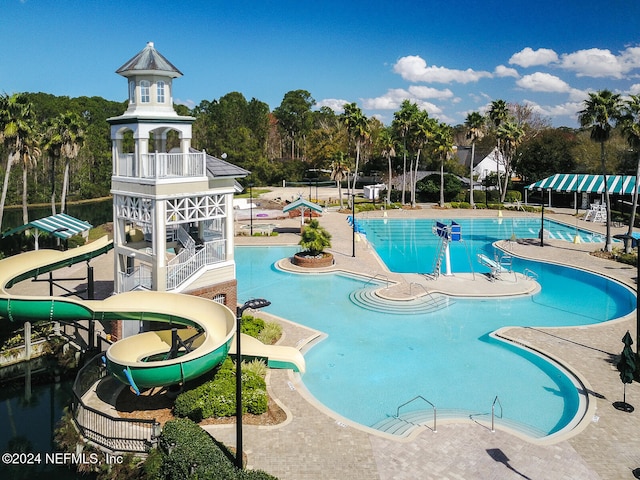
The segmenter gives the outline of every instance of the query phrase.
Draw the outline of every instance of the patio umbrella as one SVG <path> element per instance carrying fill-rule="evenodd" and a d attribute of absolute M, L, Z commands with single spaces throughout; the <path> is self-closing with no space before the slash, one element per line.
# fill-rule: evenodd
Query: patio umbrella
<path fill-rule="evenodd" d="M 621 354 L 621 357 L 617 365 L 617 367 L 620 373 L 620 378 L 623 383 L 623 402 L 614 402 L 614 407 L 619 410 L 630 412 L 634 411 L 634 407 L 626 403 L 626 383 L 632 383 L 636 369 L 635 356 L 631 348 L 633 341 L 628 330 L 622 340 L 625 345 Z"/>

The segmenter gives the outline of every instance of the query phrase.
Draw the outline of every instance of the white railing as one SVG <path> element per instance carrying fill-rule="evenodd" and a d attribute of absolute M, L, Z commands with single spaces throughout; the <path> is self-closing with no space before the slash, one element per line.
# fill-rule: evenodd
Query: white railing
<path fill-rule="evenodd" d="M 199 250 L 185 262 L 175 265 L 167 265 L 167 290 L 176 288 L 190 277 L 194 273 L 201 268 L 205 266 L 221 262 L 226 260 L 226 240 L 222 239 L 217 241 L 205 243 L 202 249 Z"/>
<path fill-rule="evenodd" d="M 136 157 L 135 153 L 119 154 L 116 176 L 154 179 L 172 177 L 204 177 L 206 174 L 206 155 L 203 151 L 193 153 L 155 153 L 141 154 Z"/>
<path fill-rule="evenodd" d="M 128 273 L 124 272 L 120 272 L 120 283 L 121 291 L 126 292 L 131 291 L 140 286 L 149 289 L 152 287 L 152 282 L 151 267 L 142 263 L 140 266 L 135 268 L 132 272 Z"/>

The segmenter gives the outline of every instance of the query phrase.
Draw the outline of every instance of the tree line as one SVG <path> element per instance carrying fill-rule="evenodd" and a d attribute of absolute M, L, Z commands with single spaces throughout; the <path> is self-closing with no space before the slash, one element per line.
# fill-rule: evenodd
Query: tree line
<path fill-rule="evenodd" d="M 240 92 L 231 92 L 217 99 L 203 101 L 192 109 L 182 105 L 174 106 L 180 115 L 194 115 L 192 146 L 252 171 L 243 182 L 258 185 L 279 185 L 284 180 L 291 182 L 311 181 L 323 173 L 351 193 L 365 176 L 376 175 L 388 182 L 394 178 L 395 190 L 387 189 L 387 201 L 415 204 L 426 187 L 418 172 L 433 171 L 439 175 L 439 203 L 445 203 L 445 173 L 469 177 L 472 183 L 477 181 L 472 171 L 459 162 L 455 147 L 469 147 L 476 162 L 495 149 L 501 165 L 483 181 L 497 192 L 499 201 L 504 201 L 514 176 L 525 185 L 555 173 L 618 173 L 635 174 L 639 163 L 637 156 L 638 95 L 623 99 L 605 90 L 590 95 L 580 116 L 581 129 L 556 128 L 527 105 L 509 104 L 502 100 L 493 101 L 485 113 L 470 112 L 462 125 L 448 125 L 432 117 L 415 103 L 405 100 L 394 114 L 389 126 L 374 117 L 367 117 L 356 103 L 345 103 L 342 114 L 325 107 L 315 108 L 316 102 L 307 90 L 293 90 L 285 94 L 280 105 L 271 111 L 267 104 L 254 98 L 248 101 Z M 0 224 L 5 205 L 23 205 L 24 219 L 28 222 L 26 204 L 51 203 L 53 213 L 64 210 L 69 199 L 87 199 L 109 195 L 112 168 L 110 130 L 107 118 L 121 115 L 127 108 L 126 102 L 112 102 L 99 97 L 70 98 L 41 93 L 20 93 L 0 96 L 0 154 L 3 184 L 0 206 Z M 605 142 L 592 134 L 602 130 L 609 133 Z M 603 108 L 599 100 L 614 97 Z M 475 203 L 471 194 L 468 202 Z"/>

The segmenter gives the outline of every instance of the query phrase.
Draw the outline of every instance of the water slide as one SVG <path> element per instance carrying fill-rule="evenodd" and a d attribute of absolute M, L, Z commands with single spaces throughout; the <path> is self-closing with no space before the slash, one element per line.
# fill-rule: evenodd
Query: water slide
<path fill-rule="evenodd" d="M 55 250 L 35 250 L 0 260 L 0 316 L 13 321 L 39 321 L 118 320 L 155 321 L 168 323 L 171 329 L 145 332 L 122 339 L 111 345 L 106 354 L 108 371 L 135 390 L 181 383 L 198 377 L 214 368 L 226 358 L 235 337 L 236 322 L 234 313 L 225 306 L 204 298 L 174 293 L 147 291 L 137 291 L 118 294 L 103 300 L 85 300 L 67 297 L 32 296 L 14 295 L 8 290 L 17 282 L 91 259 L 113 249 L 113 243 L 105 237 L 80 247 L 62 252 Z M 301 353 L 293 347 L 269 346 L 243 334 L 242 356 L 265 359 L 270 368 L 288 368 L 304 372 L 305 362 Z"/>

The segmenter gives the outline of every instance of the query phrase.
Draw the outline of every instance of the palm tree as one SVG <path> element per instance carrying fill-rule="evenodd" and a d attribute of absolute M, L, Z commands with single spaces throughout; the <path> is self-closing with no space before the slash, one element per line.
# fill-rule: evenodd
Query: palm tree
<path fill-rule="evenodd" d="M 339 151 L 335 158 L 331 164 L 331 171 L 330 176 L 331 180 L 335 181 L 337 185 L 340 205 L 340 208 L 343 208 L 342 185 L 342 180 L 348 179 L 349 169 L 346 164 L 344 158 L 344 154 Z"/>
<path fill-rule="evenodd" d="M 511 176 L 512 170 L 513 159 L 515 155 L 517 148 L 521 144 L 524 137 L 524 130 L 515 123 L 513 122 L 506 122 L 501 124 L 497 131 L 497 135 L 500 145 L 499 153 L 500 152 L 505 169 L 504 185 L 499 188 L 501 194 L 500 201 L 504 202 L 506 195 L 509 180 Z"/>
<path fill-rule="evenodd" d="M 414 208 L 416 204 L 416 198 L 417 176 L 421 153 L 431 139 L 437 127 L 437 123 L 435 119 L 429 118 L 427 110 L 421 110 L 414 117 L 414 121 L 411 135 L 417 151 L 416 156 L 415 171 L 411 176 L 411 203 Z"/>
<path fill-rule="evenodd" d="M 432 140 L 431 140 L 433 151 L 440 161 L 440 199 L 439 203 L 440 207 L 443 207 L 445 202 L 444 195 L 444 164 L 447 159 L 449 159 L 453 151 L 453 139 L 452 130 L 450 126 L 444 123 L 435 124 L 435 127 L 432 132 Z"/>
<path fill-rule="evenodd" d="M 508 119 L 509 115 L 509 108 L 505 101 L 500 99 L 492 102 L 488 114 L 490 120 L 493 124 L 495 131 L 499 130 L 500 125 Z M 499 167 L 500 158 L 499 153 L 501 149 L 500 138 L 496 138 L 496 145 L 497 150 L 496 159 L 496 169 L 497 183 L 500 195 L 502 196 Z"/>
<path fill-rule="evenodd" d="M 49 159 L 50 165 L 51 203 L 51 211 L 52 215 L 56 215 L 56 187 L 55 174 L 57 162 L 61 155 L 61 139 L 56 119 L 48 121 L 44 129 L 43 147 L 44 151 Z"/>
<path fill-rule="evenodd" d="M 344 104 L 344 109 L 343 120 L 346 126 L 350 136 L 354 137 L 356 144 L 356 160 L 353 178 L 352 194 L 355 193 L 359 164 L 361 148 L 363 143 L 370 135 L 370 129 L 367 117 L 362 112 L 356 103 Z"/>
<path fill-rule="evenodd" d="M 7 152 L 7 160 L 2 191 L 0 198 L 0 230 L 1 228 L 11 168 L 15 162 L 19 157 L 19 153 L 25 138 L 29 137 L 31 130 L 29 126 L 29 122 L 32 118 L 32 105 L 23 94 L 14 94 L 10 96 L 3 94 L 0 97 L 0 139 L 5 147 Z"/>
<path fill-rule="evenodd" d="M 382 155 L 387 159 L 388 165 L 388 171 L 387 192 L 386 201 L 389 205 L 391 201 L 392 168 L 392 157 L 396 157 L 395 145 L 396 143 L 391 128 L 386 128 L 381 131 L 378 139 Z"/>
<path fill-rule="evenodd" d="M 473 197 L 474 190 L 473 179 L 474 175 L 475 153 L 475 149 L 476 141 L 482 138 L 484 135 L 485 118 L 478 112 L 472 112 L 467 115 L 465 122 L 465 125 L 468 129 L 467 138 L 471 140 L 470 181 L 470 204 L 473 209 L 475 207 L 474 196 Z"/>
<path fill-rule="evenodd" d="M 408 100 L 403 100 L 400 110 L 394 113 L 394 119 L 392 123 L 392 126 L 403 140 L 403 171 L 402 194 L 402 203 L 405 204 L 406 182 L 407 160 L 407 138 L 410 133 L 417 114 L 419 111 L 417 104 L 413 103 Z M 410 172 L 412 172 L 412 168 L 410 168 Z"/>
<path fill-rule="evenodd" d="M 41 154 L 41 150 L 39 146 L 39 139 L 28 124 L 29 132 L 25 132 L 26 134 L 17 153 L 18 153 L 17 158 L 21 163 L 22 167 L 22 180 L 23 184 L 22 189 L 22 198 L 23 224 L 27 224 L 29 222 L 28 213 L 27 192 L 28 194 L 28 171 L 37 165 L 37 160 Z"/>
<path fill-rule="evenodd" d="M 631 213 L 627 233 L 628 237 L 632 235 L 635 222 L 636 211 L 638 204 L 638 191 L 640 180 L 640 95 L 632 95 L 624 102 L 622 119 L 623 133 L 626 137 L 629 144 L 636 153 L 637 157 L 635 182 L 635 186 L 633 196 Z M 631 247 L 631 242 L 625 241 L 625 252 L 629 254 Z"/>
<path fill-rule="evenodd" d="M 316 256 L 324 252 L 324 249 L 331 247 L 331 235 L 327 230 L 320 226 L 318 219 L 312 219 L 303 229 L 301 233 L 301 239 L 298 244 L 311 256 Z"/>
<path fill-rule="evenodd" d="M 591 128 L 590 138 L 594 141 L 600 144 L 601 165 L 604 184 L 604 188 L 606 212 L 606 240 L 605 249 L 608 253 L 612 251 L 611 229 L 611 217 L 609 191 L 607 183 L 605 157 L 605 143 L 610 137 L 613 126 L 612 122 L 615 123 L 620 119 L 622 106 L 619 94 L 615 94 L 608 90 L 602 90 L 595 93 L 589 93 L 589 98 L 584 101 L 585 108 L 578 113 L 578 119 L 582 127 L 586 127 Z"/>
<path fill-rule="evenodd" d="M 72 160 L 76 159 L 84 142 L 84 122 L 78 114 L 72 112 L 68 112 L 59 116 L 56 124 L 56 128 L 60 136 L 60 149 L 61 155 L 65 160 L 63 183 L 61 194 L 61 213 L 64 213 L 66 204 L 66 197 L 68 193 L 70 164 Z"/>

